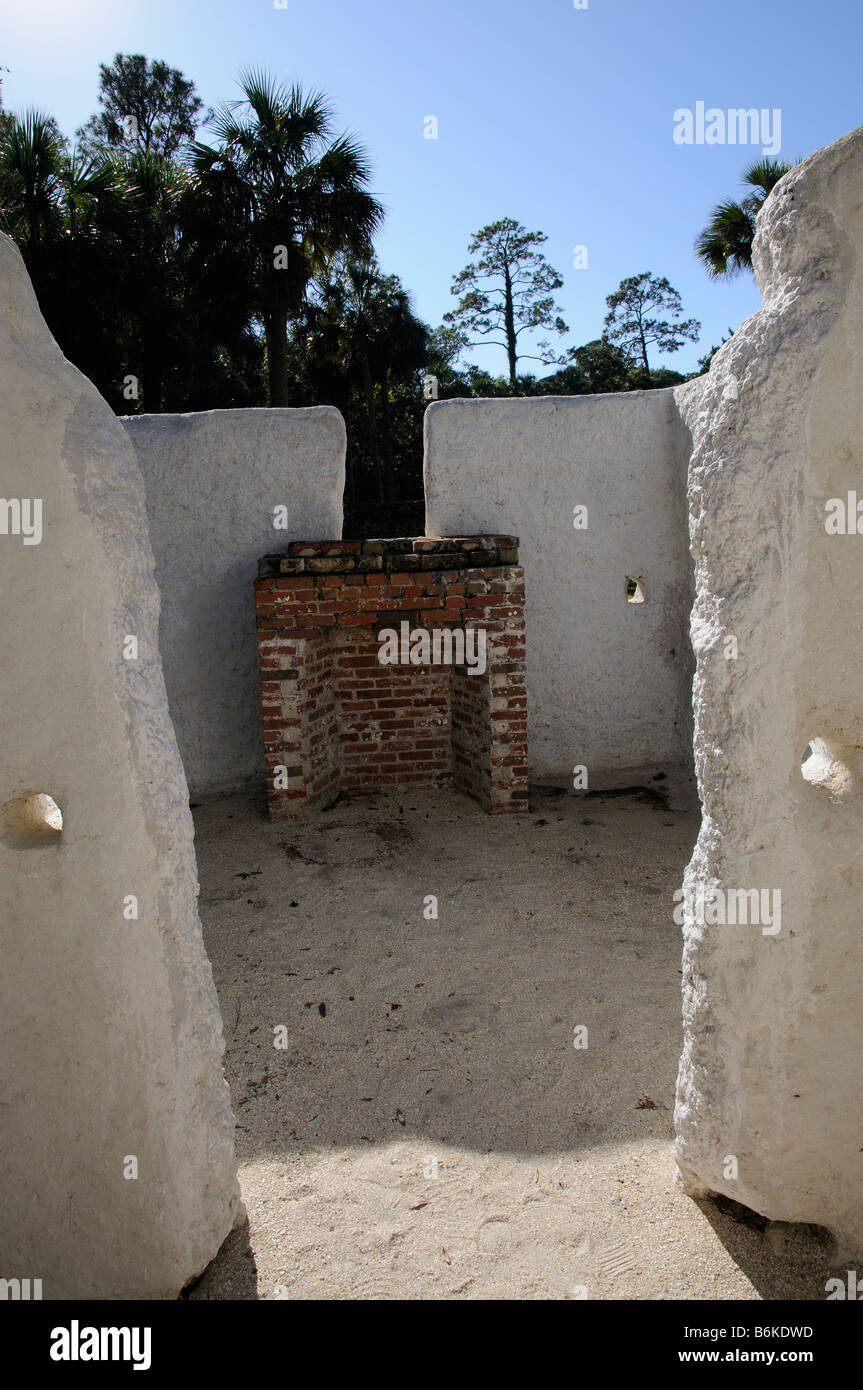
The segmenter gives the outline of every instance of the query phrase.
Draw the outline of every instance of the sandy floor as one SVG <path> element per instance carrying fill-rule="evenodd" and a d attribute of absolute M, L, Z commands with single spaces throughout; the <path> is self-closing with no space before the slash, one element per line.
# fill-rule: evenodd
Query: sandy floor
<path fill-rule="evenodd" d="M 674 1183 L 672 1109 L 680 1035 L 680 933 L 671 920 L 672 903 L 699 824 L 693 810 L 672 810 L 654 793 L 612 796 L 534 789 L 530 814 L 492 817 L 452 791 L 343 801 L 308 825 L 269 824 L 259 803 L 236 797 L 195 810 L 203 924 L 222 1006 L 247 1224 L 234 1233 L 189 1297 L 293 1299 L 824 1298 L 825 1252 L 809 1228 L 767 1227 L 686 1197 Z M 427 895 L 438 898 L 438 920 L 425 919 Z M 574 1027 L 587 1028 L 587 1049 L 574 1047 Z M 274 1047 L 275 1029 L 284 1026 L 288 1047 Z"/>

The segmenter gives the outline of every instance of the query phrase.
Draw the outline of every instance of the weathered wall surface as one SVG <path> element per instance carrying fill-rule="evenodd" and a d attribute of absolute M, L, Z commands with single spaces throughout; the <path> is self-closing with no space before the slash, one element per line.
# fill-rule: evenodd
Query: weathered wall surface
<path fill-rule="evenodd" d="M 342 417 L 333 407 L 306 409 L 221 410 L 196 414 L 128 417 L 123 421 L 134 444 L 145 485 L 151 537 L 162 604 L 159 640 L 171 713 L 191 793 L 225 793 L 265 779 L 253 589 L 258 559 L 292 539 L 338 539 L 341 535 L 346 437 Z M 278 507 L 287 508 L 287 529 L 274 529 Z"/>
<path fill-rule="evenodd" d="M 195 858 L 185 782 L 168 712 L 157 646 L 158 603 L 141 480 L 126 433 L 91 384 L 63 358 L 42 319 L 19 254 L 11 241 L 0 236 L 0 476 L 4 498 L 42 502 L 42 535 L 0 534 L 3 660 L 0 666 L 0 1014 L 4 1042 L 0 1056 L 0 1278 L 42 1278 L 44 1298 L 171 1298 L 211 1260 L 235 1219 L 238 1201 L 229 1096 L 222 1072 L 222 1025 L 197 915 Z M 63 832 L 25 825 L 20 799 L 37 792 L 53 797 L 63 814 Z M 123 659 L 126 636 L 138 637 L 138 659 Z M 138 920 L 124 917 L 129 895 L 137 897 Z M 124 1177 L 133 1156 L 138 1179 Z"/>
<path fill-rule="evenodd" d="M 703 382 L 678 389 L 677 398 L 693 441 L 689 496 L 697 595 L 694 611 L 696 763 L 705 818 L 686 880 L 684 996 L 685 1036 L 676 1114 L 679 1166 L 690 1192 L 720 1191 L 774 1219 L 820 1223 L 859 1256 L 863 1251 L 863 1059 L 858 1028 L 863 1006 L 863 701 L 863 534 L 828 535 L 827 502 L 863 488 L 863 128 L 812 157 L 782 180 L 760 214 L 754 261 L 765 307 L 734 334 Z M 781 922 L 723 925 L 714 919 L 737 889 L 780 892 Z M 815 783 L 801 773 L 801 761 L 812 738 L 824 740 L 834 761 L 831 774 Z M 698 887 L 726 895 L 698 909 Z M 727 657 L 729 637 L 737 640 L 739 656 Z"/>
<path fill-rule="evenodd" d="M 679 426 L 670 390 L 606 396 L 437 402 L 426 410 L 426 534 L 517 534 L 526 587 L 529 763 L 533 777 L 571 776 L 574 765 L 586 765 L 590 774 L 651 765 L 688 765 L 691 758 L 691 656 L 687 633 L 691 596 L 691 565 L 687 551 L 685 500 L 686 454 L 680 449 Z M 626 602 L 626 578 L 642 579 L 646 596 L 643 604 Z M 588 529 L 574 530 L 574 507 L 587 506 Z"/>

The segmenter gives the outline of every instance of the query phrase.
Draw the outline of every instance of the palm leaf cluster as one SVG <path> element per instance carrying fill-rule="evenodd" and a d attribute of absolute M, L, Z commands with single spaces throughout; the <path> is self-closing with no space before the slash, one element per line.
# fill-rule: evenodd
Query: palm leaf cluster
<path fill-rule="evenodd" d="M 212 143 L 189 142 L 178 152 L 157 149 L 151 140 L 124 141 L 119 130 L 99 144 L 95 117 L 82 132 L 83 146 L 71 149 L 51 117 L 35 110 L 4 118 L 0 132 L 0 227 L 19 243 L 44 314 L 63 349 L 98 384 L 116 409 L 157 411 L 226 404 L 289 403 L 288 325 L 300 317 L 311 285 L 325 280 L 330 266 L 341 253 L 368 261 L 384 210 L 369 191 L 370 164 L 358 140 L 335 129 L 333 111 L 322 94 L 279 83 L 262 71 L 242 74 L 240 99 L 219 106 L 208 132 Z M 115 72 L 130 68 L 142 81 L 149 71 L 145 61 L 117 56 Z M 122 395 L 124 381 L 135 381 L 134 396 Z M 190 111 L 201 104 L 189 96 Z"/>
<path fill-rule="evenodd" d="M 217 145 L 195 143 L 188 161 L 201 190 L 203 203 L 250 260 L 266 339 L 271 405 L 288 404 L 287 323 L 298 316 L 311 282 L 324 276 L 335 256 L 344 251 L 365 260 L 373 255 L 373 238 L 383 219 L 383 209 L 367 189 L 371 169 L 362 148 L 350 134 L 335 134 L 332 109 L 320 92 L 305 93 L 300 85 L 285 86 L 261 71 L 241 75 L 242 98 L 219 106 L 211 126 Z"/>
<path fill-rule="evenodd" d="M 727 199 L 717 205 L 706 228 L 697 237 L 695 245 L 696 252 L 711 276 L 732 276 L 752 266 L 752 248 L 756 230 L 757 215 L 766 198 L 782 177 L 792 169 L 795 165 L 765 157 L 752 165 L 744 172 L 743 183 L 752 191 L 740 200 Z"/>

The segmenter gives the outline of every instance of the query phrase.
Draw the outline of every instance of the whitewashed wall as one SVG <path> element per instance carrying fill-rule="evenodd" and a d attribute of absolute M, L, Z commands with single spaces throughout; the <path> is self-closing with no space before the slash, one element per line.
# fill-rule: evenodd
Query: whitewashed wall
<path fill-rule="evenodd" d="M 98 392 L 62 355 L 42 318 L 20 256 L 10 239 L 0 235 L 0 480 L 4 497 L 41 500 L 43 529 L 38 543 L 25 545 L 23 535 L 0 534 L 0 751 L 0 1115 L 0 1275 L 41 1280 L 44 1299 L 170 1299 L 213 1258 L 239 1211 L 230 1102 L 221 1067 L 223 1044 L 218 1004 L 196 911 L 197 878 L 187 789 L 170 720 L 157 644 L 159 607 L 141 478 L 126 433 Z M 53 798 L 63 815 L 62 828 L 25 826 L 21 804 L 38 792 Z M 138 639 L 137 656 L 125 643 L 130 633 Z M 127 1155 L 138 1162 L 133 1181 Z"/>
<path fill-rule="evenodd" d="M 265 778 L 252 584 L 261 555 L 281 549 L 291 539 L 326 539 L 341 537 L 346 431 L 340 413 L 330 406 L 308 409 L 239 409 L 177 415 L 148 415 L 124 419 L 144 478 L 151 537 L 162 604 L 159 641 L 172 717 L 191 793 L 201 795 L 237 790 Z M 288 529 L 274 529 L 275 508 L 287 507 Z"/>
<path fill-rule="evenodd" d="M 525 568 L 530 767 L 534 777 L 570 777 L 574 765 L 586 765 L 589 775 L 652 766 L 687 766 L 691 758 L 691 656 L 687 629 L 692 593 L 685 504 L 686 453 L 671 390 L 614 395 L 529 399 L 461 400 L 433 403 L 426 412 L 426 529 L 429 534 L 511 533 L 520 537 L 520 560 Z M 647 598 L 641 605 L 626 602 L 626 580 L 640 578 Z M 573 529 L 575 506 L 588 507 L 588 529 Z"/>
<path fill-rule="evenodd" d="M 852 505 L 846 531 L 832 532 L 833 502 L 863 495 L 863 127 L 807 160 L 778 183 L 759 216 L 753 260 L 765 307 L 739 328 L 713 361 L 709 376 L 676 392 L 693 444 L 688 496 L 697 592 L 691 627 L 696 651 L 695 750 L 703 817 L 698 843 L 686 873 L 684 910 L 684 1046 L 677 1097 L 678 1162 L 690 1193 L 721 1192 L 775 1220 L 816 1223 L 831 1229 L 849 1260 L 863 1258 L 863 1144 L 860 1121 L 863 1087 L 860 1021 L 863 1010 L 863 801 L 863 537 Z M 759 913 L 730 911 L 731 894 L 755 894 Z M 812 741 L 820 740 L 823 755 L 801 764 Z"/>

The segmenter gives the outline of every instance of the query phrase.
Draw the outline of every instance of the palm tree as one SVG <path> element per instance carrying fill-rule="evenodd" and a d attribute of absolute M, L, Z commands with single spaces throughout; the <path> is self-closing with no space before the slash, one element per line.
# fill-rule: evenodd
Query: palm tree
<path fill-rule="evenodd" d="M 59 237 L 79 235 L 91 229 L 97 213 L 129 207 L 128 188 L 122 170 L 108 158 L 83 156 L 75 147 L 70 151 L 53 118 L 35 109 L 18 116 L 11 115 L 0 137 L 0 227 L 17 241 L 25 255 L 35 253 Z"/>
<path fill-rule="evenodd" d="M 396 276 L 387 276 L 383 282 L 376 315 L 378 328 L 374 357 L 380 388 L 382 435 L 387 501 L 395 502 L 395 484 L 393 464 L 391 402 L 393 383 L 409 379 L 425 366 L 428 350 L 429 329 L 413 312 L 410 296 Z"/>
<path fill-rule="evenodd" d="M 127 370 L 139 372 L 141 396 L 137 407 L 153 414 L 166 409 L 166 399 L 186 321 L 194 320 L 197 304 L 188 278 L 188 262 L 181 236 L 181 219 L 184 203 L 191 196 L 193 181 L 191 174 L 166 156 L 137 150 L 117 157 L 117 167 L 123 172 L 135 216 L 127 218 L 121 239 L 126 272 L 124 303 L 128 323 Z M 203 354 L 210 344 L 200 341 L 199 349 Z"/>
<path fill-rule="evenodd" d="M 383 484 L 380 469 L 380 457 L 372 363 L 372 355 L 379 330 L 376 320 L 380 318 L 380 299 L 383 279 L 378 269 L 371 261 L 359 261 L 349 256 L 343 263 L 343 277 L 329 284 L 324 307 L 324 319 L 337 322 L 341 330 L 343 360 L 346 372 L 353 376 L 359 374 L 367 414 L 370 454 L 377 483 L 379 503 L 384 501 Z"/>
<path fill-rule="evenodd" d="M 384 276 L 377 262 L 340 254 L 314 303 L 306 313 L 307 352 L 318 378 L 336 369 L 344 388 L 355 388 L 362 396 L 366 416 L 369 456 L 374 474 L 378 503 L 395 501 L 390 395 L 393 378 L 404 381 L 424 365 L 427 354 L 428 328 L 414 315 L 409 295 L 396 275 Z M 355 483 L 352 467 L 348 479 L 348 494 L 352 496 Z"/>
<path fill-rule="evenodd" d="M 0 133 L 0 227 L 18 243 L 42 310 L 61 347 L 90 375 L 94 374 L 93 343 L 86 344 L 95 317 L 119 317 L 117 304 L 124 301 L 119 289 L 123 276 L 118 241 L 124 218 L 132 213 L 130 191 L 122 171 L 106 159 L 89 159 L 69 149 L 53 118 L 33 109 L 20 116 L 10 116 Z"/>
<path fill-rule="evenodd" d="M 751 166 L 744 172 L 743 183 L 754 190 L 740 201 L 728 200 L 717 205 L 707 226 L 696 239 L 696 251 L 711 276 L 730 276 L 752 267 L 752 246 L 756 230 L 757 214 L 769 194 L 783 176 L 793 168 L 794 164 L 765 158 Z"/>
<path fill-rule="evenodd" d="M 53 119 L 40 111 L 30 109 L 20 117 L 12 116 L 5 128 L 0 146 L 0 228 L 17 241 L 23 252 L 33 250 L 59 234 L 62 227 L 62 206 L 63 177 L 68 165 L 68 156 L 65 144 Z"/>
<path fill-rule="evenodd" d="M 62 350 L 98 387 L 117 411 L 206 408 L 225 403 L 256 404 L 265 397 L 259 386 L 257 364 L 262 352 L 251 309 L 255 294 L 249 256 L 226 244 L 221 228 L 202 216 L 195 179 L 189 170 L 161 154 L 105 150 L 92 157 L 68 146 L 52 117 L 33 110 L 0 123 L 0 227 L 18 242 L 43 314 Z M 123 390 L 128 378 L 135 378 L 135 406 Z"/>
<path fill-rule="evenodd" d="M 255 261 L 257 306 L 266 339 L 270 406 L 288 405 L 288 321 L 299 314 L 310 282 L 323 274 L 337 252 L 346 251 L 367 259 L 372 253 L 372 238 L 383 219 L 383 209 L 367 190 L 370 169 L 365 153 L 349 134 L 334 135 L 332 110 L 321 93 L 305 94 L 299 84 L 287 88 L 262 71 L 241 73 L 242 100 L 221 105 L 211 125 L 220 145 L 215 149 L 199 142 L 192 149 L 191 164 L 200 182 L 202 197 L 223 220 L 224 233 L 248 248 Z"/>

